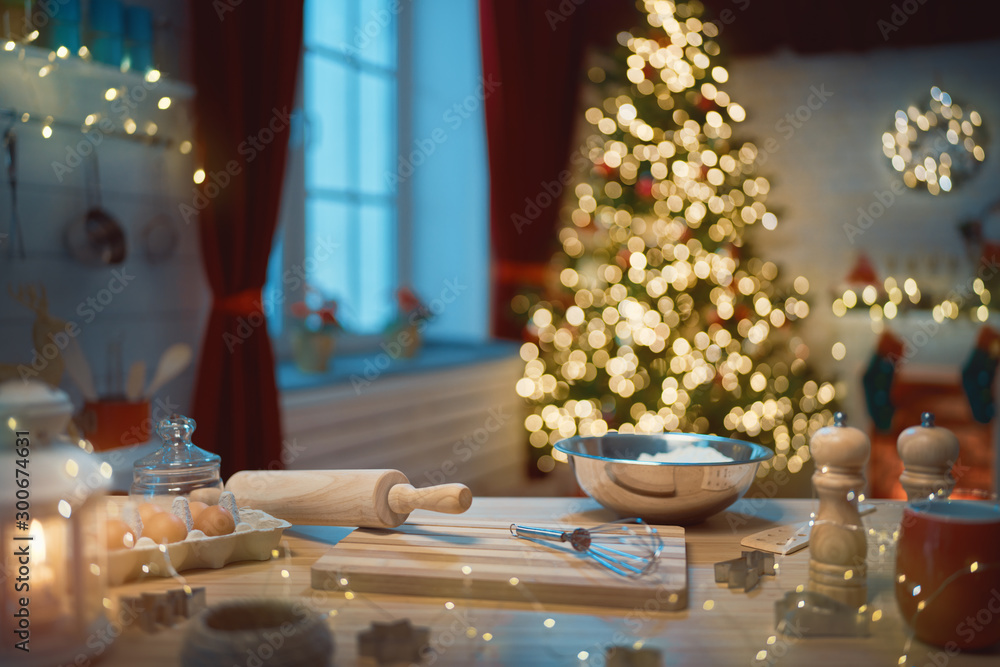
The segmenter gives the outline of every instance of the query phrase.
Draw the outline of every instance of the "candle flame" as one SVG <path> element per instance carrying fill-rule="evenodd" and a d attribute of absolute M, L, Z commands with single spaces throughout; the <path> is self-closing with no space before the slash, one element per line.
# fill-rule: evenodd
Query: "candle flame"
<path fill-rule="evenodd" d="M 46 547 L 44 529 L 40 521 L 34 518 L 30 524 L 29 531 L 29 535 L 33 540 L 31 548 L 33 556 L 40 562 L 44 563 L 46 560 Z"/>

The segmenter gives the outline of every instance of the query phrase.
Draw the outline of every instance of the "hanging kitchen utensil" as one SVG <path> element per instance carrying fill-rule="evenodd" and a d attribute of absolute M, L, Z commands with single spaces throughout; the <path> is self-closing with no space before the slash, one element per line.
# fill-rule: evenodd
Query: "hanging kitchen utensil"
<path fill-rule="evenodd" d="M 169 259 L 176 251 L 180 238 L 180 234 L 174 221 L 166 214 L 160 213 L 151 218 L 141 231 L 141 239 L 146 258 L 151 263 L 158 263 Z M 154 180 L 158 182 L 167 182 L 167 176 L 165 172 L 163 150 L 161 149 L 159 159 L 155 163 Z"/>
<path fill-rule="evenodd" d="M 577 528 L 565 531 L 559 529 L 530 527 L 511 524 L 510 531 L 513 536 L 524 539 L 568 543 L 574 550 L 592 558 L 600 565 L 619 575 L 631 578 L 641 577 L 654 570 L 663 547 L 662 539 L 654 527 L 637 518 L 614 521 L 589 528 Z"/>
<path fill-rule="evenodd" d="M 142 243 L 146 258 L 151 263 L 159 263 L 167 260 L 174 254 L 178 245 L 180 236 L 176 226 L 170 218 L 163 214 L 158 214 L 149 221 L 142 229 Z"/>
<path fill-rule="evenodd" d="M 122 263 L 126 255 L 126 243 L 123 228 L 115 218 L 102 207 L 100 193 L 101 188 L 96 149 L 91 157 L 92 182 L 88 171 L 84 175 L 88 211 L 83 218 L 74 221 L 67 227 L 66 240 L 71 253 L 83 263 L 97 263 L 109 265 Z"/>
<path fill-rule="evenodd" d="M 152 397 L 162 386 L 180 374 L 189 364 L 193 355 L 191 347 L 187 344 L 179 343 L 171 346 L 165 350 L 159 361 L 153 378 L 143 394 L 147 399 Z"/>
<path fill-rule="evenodd" d="M 26 259 L 23 234 L 18 214 L 17 197 L 17 186 L 16 153 L 17 136 L 12 127 L 8 127 L 4 135 L 4 144 L 8 177 L 11 193 L 11 218 L 8 227 L 8 258 L 13 258 L 16 244 L 19 259 Z"/>

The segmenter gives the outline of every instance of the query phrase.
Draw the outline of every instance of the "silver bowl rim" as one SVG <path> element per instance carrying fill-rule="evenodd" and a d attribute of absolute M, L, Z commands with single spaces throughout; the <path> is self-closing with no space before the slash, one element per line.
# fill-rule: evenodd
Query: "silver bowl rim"
<path fill-rule="evenodd" d="M 577 435 L 557 441 L 552 447 L 569 456 L 574 456 L 609 462 L 632 464 L 646 466 L 727 466 L 747 464 L 757 464 L 768 461 L 774 457 L 774 452 L 764 446 L 753 443 L 726 437 L 693 433 L 677 432 L 654 434 L 609 432 L 601 436 L 585 436 Z M 752 455 L 747 460 L 735 461 L 689 462 L 643 461 L 608 457 L 584 453 L 568 449 L 564 443 L 578 442 L 586 440 L 606 438 L 608 437 L 617 438 L 643 438 L 666 441 L 673 439 L 696 439 L 703 441 L 738 444 L 749 447 Z"/>

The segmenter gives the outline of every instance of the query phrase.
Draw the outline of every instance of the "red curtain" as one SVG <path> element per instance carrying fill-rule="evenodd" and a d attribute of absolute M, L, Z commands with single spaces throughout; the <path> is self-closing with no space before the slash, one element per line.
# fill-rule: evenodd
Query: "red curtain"
<path fill-rule="evenodd" d="M 577 97 L 586 47 L 591 40 L 609 41 L 637 15 L 631 2 L 615 0 L 479 0 L 484 80 L 501 84 L 485 100 L 486 127 L 489 156 L 492 265 L 492 327 L 494 336 L 520 339 L 522 324 L 510 309 L 511 299 L 523 290 L 543 287 L 554 246 L 561 191 L 571 185 L 569 172 L 578 161 L 569 159 L 577 147 L 571 145 L 579 110 Z"/>
<path fill-rule="evenodd" d="M 199 229 L 204 266 L 214 298 L 201 350 L 192 413 L 198 424 L 195 443 L 221 455 L 224 477 L 238 470 L 281 467 L 281 428 L 272 349 L 266 326 L 267 309 L 260 299 L 278 216 L 297 73 L 301 55 L 303 8 L 301 0 L 224 3 L 188 0 L 192 15 L 197 155 L 207 176 L 193 205 L 199 209 Z"/>

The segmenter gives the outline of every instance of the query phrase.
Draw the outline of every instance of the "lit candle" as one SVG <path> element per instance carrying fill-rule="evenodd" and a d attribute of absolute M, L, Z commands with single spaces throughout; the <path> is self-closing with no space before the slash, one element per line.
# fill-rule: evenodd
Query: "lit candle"
<path fill-rule="evenodd" d="M 28 565 L 30 569 L 28 580 L 29 589 L 26 596 L 30 601 L 30 610 L 32 626 L 39 629 L 43 626 L 58 622 L 65 613 L 63 597 L 58 590 L 59 586 L 53 566 L 54 560 L 50 558 L 49 547 L 54 545 L 47 544 L 44 526 L 35 518 L 30 523 L 28 548 L 30 555 Z"/>

